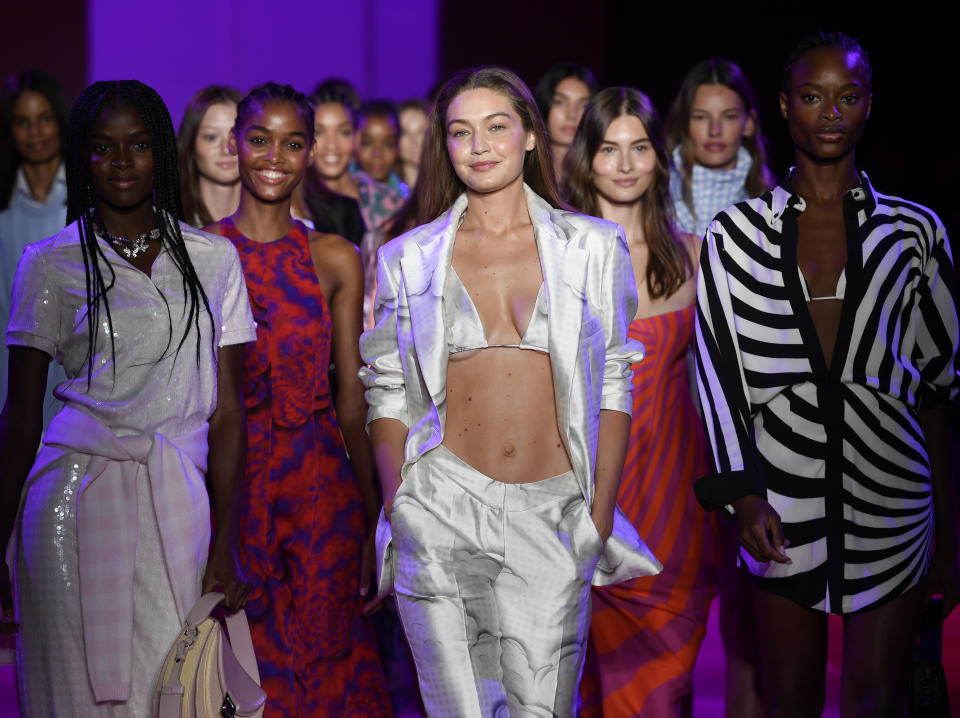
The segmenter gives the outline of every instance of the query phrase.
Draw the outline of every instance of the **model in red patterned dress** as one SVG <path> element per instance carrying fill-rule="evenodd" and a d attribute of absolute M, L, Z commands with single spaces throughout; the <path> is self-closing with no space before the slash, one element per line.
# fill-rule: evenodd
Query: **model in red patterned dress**
<path fill-rule="evenodd" d="M 247 348 L 244 378 L 248 433 L 246 484 L 240 525 L 243 562 L 253 589 L 247 608 L 264 687 L 268 694 L 267 716 L 389 717 L 389 699 L 371 631 L 360 609 L 362 574 L 373 563 L 361 560 L 367 535 L 379 511 L 373 486 L 372 458 L 363 428 L 364 408 L 357 372 L 360 362 L 357 344 L 361 326 L 362 272 L 356 248 L 339 236 L 318 234 L 290 218 L 290 196 L 307 166 L 313 126 L 312 112 L 304 97 L 289 87 L 269 84 L 254 89 L 239 105 L 235 134 L 243 191 L 238 213 L 208 228 L 232 240 L 239 252 L 258 329 L 258 341 Z M 334 407 L 328 373 L 332 354 L 338 367 L 337 400 Z"/>
<path fill-rule="evenodd" d="M 566 200 L 579 210 L 623 225 L 638 288 L 639 305 L 628 334 L 643 343 L 647 352 L 642 362 L 633 365 L 633 404 L 631 430 L 617 502 L 664 567 L 660 574 L 593 589 L 590 637 L 581 687 L 582 715 L 589 718 L 659 718 L 663 716 L 689 716 L 692 711 L 692 672 L 705 630 L 710 600 L 715 593 L 716 550 L 713 521 L 696 503 L 692 482 L 707 472 L 708 448 L 693 400 L 686 359 L 693 332 L 699 238 L 676 230 L 668 191 L 669 159 L 659 117 L 646 95 L 633 88 L 610 87 L 590 99 L 566 158 Z"/>

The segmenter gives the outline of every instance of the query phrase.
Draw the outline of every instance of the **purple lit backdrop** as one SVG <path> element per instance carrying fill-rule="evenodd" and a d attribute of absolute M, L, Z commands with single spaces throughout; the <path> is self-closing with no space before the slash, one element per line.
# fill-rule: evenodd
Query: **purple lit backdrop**
<path fill-rule="evenodd" d="M 344 77 L 354 82 L 363 97 L 390 97 L 398 100 L 426 96 L 438 77 L 438 0 L 363 0 L 307 3 L 302 0 L 273 0 L 270 4 L 253 0 L 166 0 L 159 8 L 121 0 L 87 0 L 87 81 L 135 78 L 155 88 L 165 99 L 176 127 L 192 93 L 209 84 L 229 84 L 244 92 L 256 84 L 270 80 L 289 84 L 306 93 L 320 80 L 332 76 Z"/>
<path fill-rule="evenodd" d="M 628 83 L 642 88 L 664 112 L 683 73 L 698 59 L 718 53 L 739 61 L 755 85 L 777 170 L 790 166 L 792 150 L 776 105 L 779 69 L 786 52 L 799 35 L 821 26 L 858 35 L 872 54 L 876 71 L 874 112 L 859 158 L 879 188 L 927 203 L 942 216 L 956 247 L 960 242 L 960 204 L 955 201 L 960 165 L 951 127 L 958 108 L 956 94 L 942 83 L 956 65 L 956 48 L 947 9 L 906 9 L 896 15 L 896 32 L 891 32 L 891 16 L 863 7 L 778 11 L 767 7 L 751 21 L 745 8 L 721 5 L 702 12 L 690 5 L 654 6 L 634 0 L 522 0 L 497 9 L 433 0 L 278 0 L 268 3 L 245 0 L 164 0 L 152 5 L 112 0 L 5 0 L 0 28 L 0 78 L 27 67 L 46 69 L 62 79 L 71 103 L 86 83 L 98 79 L 137 78 L 155 87 L 165 99 L 177 126 L 188 97 L 205 85 L 224 82 L 244 91 L 264 80 L 287 82 L 306 92 L 320 79 L 338 75 L 353 80 L 364 97 L 425 96 L 434 83 L 454 70 L 484 62 L 506 63 L 532 84 L 555 59 L 571 59 L 591 65 L 603 83 Z M 697 669 L 696 718 L 720 715 L 724 664 L 714 612 Z M 960 609 L 949 618 L 945 629 L 946 667 L 954 708 L 960 704 Z M 836 716 L 839 621 L 833 624 L 827 716 Z M 15 716 L 13 672 L 0 665 L 0 718 Z"/>

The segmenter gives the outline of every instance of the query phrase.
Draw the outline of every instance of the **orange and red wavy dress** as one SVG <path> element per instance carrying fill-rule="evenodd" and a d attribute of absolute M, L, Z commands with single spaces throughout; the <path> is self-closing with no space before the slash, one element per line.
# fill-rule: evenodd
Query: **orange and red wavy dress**
<path fill-rule="evenodd" d="M 709 473 L 707 444 L 699 416 L 692 401 L 686 358 L 696 312 L 694 306 L 632 321 L 628 335 L 646 345 L 646 359 L 633 366 L 633 413 L 628 450 L 617 502 L 665 568 L 662 573 L 611 586 L 594 587 L 590 637 L 581 687 L 584 717 L 657 716 L 673 715 L 677 701 L 692 690 L 692 672 L 705 631 L 710 601 L 715 592 L 716 552 L 714 517 L 706 514 L 696 501 L 692 488 L 694 480 Z"/>

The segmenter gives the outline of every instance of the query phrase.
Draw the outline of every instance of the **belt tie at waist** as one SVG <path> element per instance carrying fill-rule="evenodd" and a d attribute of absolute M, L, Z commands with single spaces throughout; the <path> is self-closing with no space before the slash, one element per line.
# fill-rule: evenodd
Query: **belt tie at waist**
<path fill-rule="evenodd" d="M 196 578 L 207 557 L 210 539 L 209 503 L 205 485 L 208 423 L 181 436 L 169 438 L 158 433 L 118 436 L 89 414 L 68 406 L 53 418 L 45 434 L 44 444 L 92 456 L 79 487 L 77 501 L 77 531 L 81 609 L 88 674 L 96 701 L 127 700 L 130 693 L 133 629 L 133 587 L 138 529 L 137 477 L 144 468 L 149 484 L 166 566 L 181 624 L 196 599 Z"/>

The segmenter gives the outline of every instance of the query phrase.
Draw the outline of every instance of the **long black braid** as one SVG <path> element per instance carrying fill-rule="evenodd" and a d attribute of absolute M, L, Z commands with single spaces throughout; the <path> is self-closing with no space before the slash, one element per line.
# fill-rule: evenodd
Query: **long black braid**
<path fill-rule="evenodd" d="M 213 328 L 213 318 L 206 295 L 187 251 L 178 221 L 183 219 L 176 140 L 172 122 L 163 100 L 153 89 L 137 81 L 98 81 L 84 90 L 72 109 L 69 122 L 65 164 L 67 183 L 67 223 L 78 222 L 86 279 L 87 322 L 89 334 L 87 369 L 89 386 L 98 331 L 101 302 L 107 318 L 107 333 L 110 338 L 111 352 L 115 359 L 112 319 L 107 296 L 115 281 L 115 272 L 96 239 L 91 213 L 96 198 L 90 173 L 90 155 L 89 134 L 100 113 L 109 105 L 128 104 L 134 108 L 144 123 L 150 138 L 154 164 L 154 205 L 157 224 L 161 231 L 161 241 L 181 275 L 188 322 L 177 348 L 178 353 L 190 333 L 191 324 L 197 329 L 196 346 L 198 364 L 200 360 L 200 327 L 201 301 Z M 109 271 L 109 282 L 104 279 L 103 266 Z M 172 340 L 172 317 L 167 348 Z"/>

